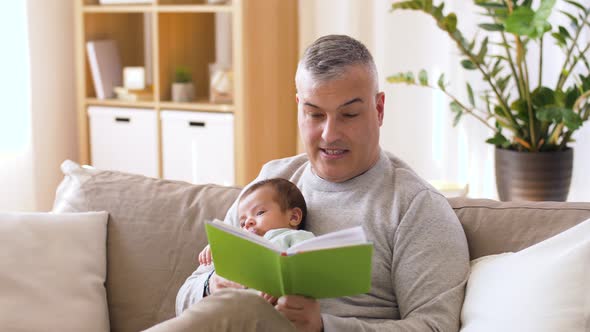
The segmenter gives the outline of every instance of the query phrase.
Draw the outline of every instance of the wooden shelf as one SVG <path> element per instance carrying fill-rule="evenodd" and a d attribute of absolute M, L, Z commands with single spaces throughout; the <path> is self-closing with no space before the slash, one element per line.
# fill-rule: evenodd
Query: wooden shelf
<path fill-rule="evenodd" d="M 86 98 L 86 104 L 89 105 L 104 106 L 121 107 L 144 108 L 154 108 L 156 105 L 156 103 L 152 101 L 127 101 L 115 99 L 108 99 Z"/>
<path fill-rule="evenodd" d="M 219 112 L 230 113 L 234 112 L 235 108 L 233 104 L 216 104 L 210 103 L 206 101 L 199 101 L 191 103 L 186 103 L 168 102 L 164 101 L 157 104 L 160 109 L 185 110 L 196 111 Z"/>
<path fill-rule="evenodd" d="M 154 11 L 155 7 L 154 5 L 86 5 L 82 8 L 84 13 L 148 13 Z"/>
<path fill-rule="evenodd" d="M 233 7 L 230 5 L 160 5 L 156 7 L 156 12 L 167 13 L 229 13 L 233 12 Z"/>
<path fill-rule="evenodd" d="M 296 93 L 293 80 L 298 59 L 297 0 L 233 0 L 228 4 L 208 4 L 206 0 L 155 0 L 149 4 L 99 5 L 99 0 L 75 0 L 75 32 L 78 117 L 80 143 L 79 163 L 92 164 L 90 125 L 87 106 L 95 106 L 149 109 L 158 113 L 163 110 L 177 110 L 187 112 L 233 113 L 233 135 L 236 185 L 245 185 L 256 177 L 262 165 L 270 160 L 295 155 L 297 146 L 297 113 L 293 97 Z M 146 67 L 146 76 L 153 85 L 154 100 L 150 101 L 126 101 L 114 99 L 97 99 L 86 49 L 87 41 L 113 39 L 118 47 L 122 67 Z M 233 76 L 233 104 L 217 104 L 209 102 L 210 66 L 214 63 L 230 65 Z M 176 69 L 180 66 L 188 67 L 195 85 L 196 102 L 184 103 L 172 102 L 171 89 Z M 162 122 L 159 118 L 155 135 L 158 142 L 158 176 L 163 177 L 163 135 Z"/>
<path fill-rule="evenodd" d="M 229 13 L 233 12 L 233 7 L 230 5 L 86 5 L 82 8 L 84 13 L 149 13 L 153 12 L 168 13 Z"/>

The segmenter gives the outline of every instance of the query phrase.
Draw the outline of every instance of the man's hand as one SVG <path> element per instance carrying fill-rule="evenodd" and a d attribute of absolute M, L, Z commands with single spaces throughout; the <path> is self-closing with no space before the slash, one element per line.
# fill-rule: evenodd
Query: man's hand
<path fill-rule="evenodd" d="M 320 332 L 323 328 L 323 324 L 320 312 L 320 306 L 318 301 L 314 299 L 302 296 L 292 295 L 289 295 L 280 297 L 275 308 L 295 325 L 297 331 L 314 332 Z"/>
<path fill-rule="evenodd" d="M 231 281 L 217 275 L 214 271 L 209 280 L 209 289 L 211 294 L 213 294 L 218 291 L 227 288 L 232 288 L 242 289 L 246 288 L 242 285 Z"/>
<path fill-rule="evenodd" d="M 201 265 L 210 265 L 212 261 L 212 257 L 210 247 L 208 244 L 199 254 L 198 258 L 200 266 Z"/>

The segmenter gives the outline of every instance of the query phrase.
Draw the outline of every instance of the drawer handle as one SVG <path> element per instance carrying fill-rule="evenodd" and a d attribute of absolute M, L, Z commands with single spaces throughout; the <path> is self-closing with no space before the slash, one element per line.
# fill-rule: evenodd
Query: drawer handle
<path fill-rule="evenodd" d="M 205 127 L 205 122 L 198 122 L 190 121 L 189 124 L 189 126 L 194 127 Z"/>
<path fill-rule="evenodd" d="M 130 118 L 116 117 L 115 120 L 117 122 L 128 122 L 128 123 L 130 122 Z"/>

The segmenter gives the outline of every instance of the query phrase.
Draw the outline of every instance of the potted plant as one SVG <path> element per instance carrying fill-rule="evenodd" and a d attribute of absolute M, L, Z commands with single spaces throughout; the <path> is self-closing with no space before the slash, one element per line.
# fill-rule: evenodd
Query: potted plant
<path fill-rule="evenodd" d="M 191 76 L 190 69 L 184 66 L 180 66 L 175 69 L 174 77 L 174 81 L 172 85 L 172 100 L 175 102 L 189 102 L 193 101 L 195 93 L 195 88 Z"/>
<path fill-rule="evenodd" d="M 471 84 L 466 85 L 467 102 L 461 101 L 450 92 L 443 73 L 436 84 L 430 84 L 426 70 L 415 75 L 411 72 L 397 74 L 386 78 L 390 83 L 403 83 L 431 88 L 442 92 L 450 98 L 450 110 L 455 113 L 454 126 L 466 115 L 473 116 L 489 129 L 492 136 L 486 142 L 495 145 L 496 169 L 496 181 L 500 200 L 566 200 L 569 189 L 573 164 L 573 149 L 568 145 L 572 140 L 572 134 L 588 120 L 590 113 L 590 65 L 586 57 L 590 48 L 590 43 L 580 41 L 580 34 L 589 27 L 590 7 L 585 7 L 577 1 L 565 0 L 566 10 L 554 11 L 555 0 L 542 0 L 534 2 L 530 0 L 473 0 L 482 12 L 482 22 L 477 26 L 482 30 L 473 38 L 468 40 L 457 27 L 457 17 L 455 13 L 444 14 L 444 1 L 435 6 L 431 0 L 410 0 L 392 3 L 392 11 L 408 9 L 420 11 L 434 18 L 437 24 L 456 44 L 463 58 L 461 64 L 464 69 L 478 71 L 483 79 L 486 87 L 483 91 L 474 91 Z M 543 47 L 549 42 L 555 42 L 564 52 L 565 58 L 555 86 L 543 86 Z M 564 26 L 552 26 L 547 19 L 554 12 L 565 17 L 569 24 Z M 530 68 L 526 55 L 539 57 L 539 68 Z M 533 82 L 528 78 L 531 70 L 538 70 L 539 82 Z M 533 44 L 538 45 L 538 54 L 531 55 Z M 577 69 L 582 73 L 573 75 Z"/>

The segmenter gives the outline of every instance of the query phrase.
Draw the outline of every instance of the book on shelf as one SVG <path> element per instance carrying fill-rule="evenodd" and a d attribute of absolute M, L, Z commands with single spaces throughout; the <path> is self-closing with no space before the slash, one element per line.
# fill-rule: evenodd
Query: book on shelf
<path fill-rule="evenodd" d="M 206 221 L 206 230 L 217 274 L 227 279 L 274 296 L 291 295 L 301 295 L 317 298 L 327 298 L 361 294 L 368 292 L 371 286 L 371 261 L 373 245 L 367 241 L 362 227 L 355 227 L 326 234 L 300 242 L 284 251 L 264 238 L 218 220 Z"/>
<path fill-rule="evenodd" d="M 114 40 L 98 40 L 94 41 L 88 41 L 86 44 L 88 59 L 97 99 L 105 99 L 114 97 L 114 87 L 122 85 L 122 69 L 120 57 L 117 45 Z"/>

